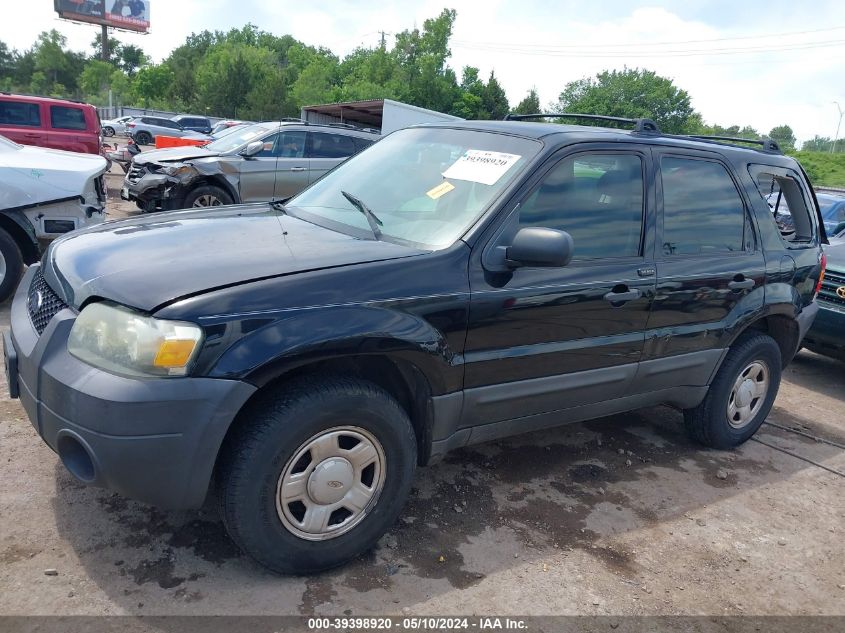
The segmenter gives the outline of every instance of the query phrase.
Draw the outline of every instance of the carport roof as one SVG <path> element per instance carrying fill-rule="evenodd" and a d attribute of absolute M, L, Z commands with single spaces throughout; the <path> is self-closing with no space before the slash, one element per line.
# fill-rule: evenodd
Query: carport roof
<path fill-rule="evenodd" d="M 381 127 L 385 99 L 374 99 L 361 101 L 338 103 L 315 105 L 303 107 L 303 111 L 317 113 L 337 117 L 344 122 L 350 122 L 375 127 Z"/>

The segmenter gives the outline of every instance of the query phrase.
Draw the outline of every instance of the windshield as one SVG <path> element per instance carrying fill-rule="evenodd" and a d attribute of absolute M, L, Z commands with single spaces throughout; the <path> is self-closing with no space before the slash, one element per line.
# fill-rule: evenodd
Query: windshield
<path fill-rule="evenodd" d="M 212 131 L 210 135 L 216 140 L 220 139 L 243 130 L 250 126 L 246 125 L 235 125 L 230 127 L 222 128 L 216 132 Z"/>
<path fill-rule="evenodd" d="M 364 203 L 378 219 L 381 235 L 433 249 L 449 246 L 469 228 L 541 148 L 540 142 L 499 134 L 458 129 L 412 128 L 395 132 L 346 162 L 290 201 L 287 206 L 295 215 L 303 212 L 304 219 L 323 220 L 339 228 L 348 227 L 372 235 L 366 214 L 362 213 L 344 192 Z"/>
<path fill-rule="evenodd" d="M 845 205 L 841 205 L 842 199 L 830 197 L 830 198 L 817 196 L 820 205 L 820 209 L 822 216 L 825 220 L 845 220 Z"/>
<path fill-rule="evenodd" d="M 12 141 L 4 136 L 0 135 L 0 151 L 6 151 L 19 150 L 22 146 Z"/>
<path fill-rule="evenodd" d="M 254 140 L 270 131 L 273 128 L 267 125 L 255 124 L 240 129 L 235 133 L 227 135 L 206 145 L 204 149 L 222 153 L 230 151 L 238 148 L 252 140 Z"/>

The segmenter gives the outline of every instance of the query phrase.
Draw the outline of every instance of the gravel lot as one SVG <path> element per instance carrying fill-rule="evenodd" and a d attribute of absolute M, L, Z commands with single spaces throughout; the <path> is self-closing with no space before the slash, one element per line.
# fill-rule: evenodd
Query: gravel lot
<path fill-rule="evenodd" d="M 398 524 L 373 552 L 339 570 L 312 577 L 275 577 L 236 551 L 210 505 L 198 512 L 163 512 L 75 482 L 37 436 L 17 401 L 9 401 L 3 378 L 0 411 L 0 614 L 472 614 L 845 614 L 845 415 L 845 364 L 802 351 L 787 371 L 773 414 L 754 440 L 733 452 L 701 450 L 682 434 L 680 413 L 662 406 L 454 452 L 438 465 L 418 470 L 413 495 Z M 130 206 L 114 204 L 111 218 L 135 212 Z M 0 327 L 8 328 L 9 304 L 0 308 Z M 109 184 L 113 198 L 120 181 L 116 171 Z"/>

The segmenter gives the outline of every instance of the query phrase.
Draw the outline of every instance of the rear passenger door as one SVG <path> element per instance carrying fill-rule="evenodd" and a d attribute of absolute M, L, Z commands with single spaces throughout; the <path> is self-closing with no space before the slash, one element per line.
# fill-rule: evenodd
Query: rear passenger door
<path fill-rule="evenodd" d="M 551 159 L 524 193 L 518 194 L 519 204 L 503 225 L 501 237 L 493 237 L 480 256 L 475 248 L 470 266 L 471 299 L 470 320 L 465 349 L 465 427 L 512 419 L 530 416 L 624 397 L 638 367 L 655 286 L 653 255 L 653 195 L 650 176 L 651 155 L 647 148 L 623 150 L 613 147 L 599 146 Z M 508 242 L 507 234 L 531 226 L 564 230 L 574 238 L 574 258 L 568 266 L 556 268 L 524 267 L 497 273 L 484 256 Z"/>
<path fill-rule="evenodd" d="M 314 182 L 331 169 L 356 153 L 355 143 L 352 137 L 347 135 L 318 132 L 309 132 L 307 154 L 310 161 L 310 171 L 309 182 Z"/>
<path fill-rule="evenodd" d="M 52 148 L 81 152 L 90 151 L 87 137 L 87 124 L 84 109 L 72 106 L 48 105 L 50 126 L 47 138 L 48 146 Z"/>
<path fill-rule="evenodd" d="M 732 168 L 718 156 L 706 152 L 679 155 L 668 150 L 659 150 L 655 152 L 658 193 L 658 237 L 656 249 L 657 293 L 649 322 L 649 333 L 643 356 L 644 361 L 689 354 L 686 369 L 693 371 L 689 378 L 690 384 L 703 385 L 718 362 L 724 342 L 724 328 L 735 324 L 762 306 L 765 271 L 764 256 L 756 238 L 748 201 Z M 659 384 L 642 386 L 660 388 Z"/>

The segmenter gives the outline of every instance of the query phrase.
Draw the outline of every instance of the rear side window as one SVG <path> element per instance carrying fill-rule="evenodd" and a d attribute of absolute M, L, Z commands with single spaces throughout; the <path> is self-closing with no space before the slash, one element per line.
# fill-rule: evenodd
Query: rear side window
<path fill-rule="evenodd" d="M 351 156 L 356 153 L 355 145 L 352 137 L 337 134 L 319 133 L 309 133 L 309 147 L 307 151 L 309 158 L 343 158 Z"/>
<path fill-rule="evenodd" d="M 32 127 L 41 127 L 40 109 L 38 104 L 22 102 L 0 101 L 0 124 L 5 125 L 12 125 Z"/>
<path fill-rule="evenodd" d="M 746 225 L 744 205 L 732 178 L 725 167 L 718 162 L 665 156 L 661 160 L 661 174 L 663 193 L 663 232 L 662 249 L 664 255 L 693 255 L 722 252 L 736 252 L 744 250 L 744 236 Z"/>
<path fill-rule="evenodd" d="M 772 220 L 776 224 L 782 238 L 786 243 L 811 243 L 814 239 L 814 223 L 811 216 L 815 214 L 815 207 L 797 173 L 790 169 L 756 164 L 750 164 L 748 170 L 761 196 L 769 206 Z"/>
<path fill-rule="evenodd" d="M 562 160 L 550 171 L 520 206 L 520 226 L 531 226 L 551 228 L 568 232 L 574 240 L 574 257 L 581 259 L 639 256 L 643 223 L 643 209 L 644 193 L 642 159 L 636 154 L 583 153 Z"/>
<path fill-rule="evenodd" d="M 87 128 L 83 109 L 78 108 L 50 105 L 51 127 L 56 129 L 79 130 L 86 130 Z"/>

